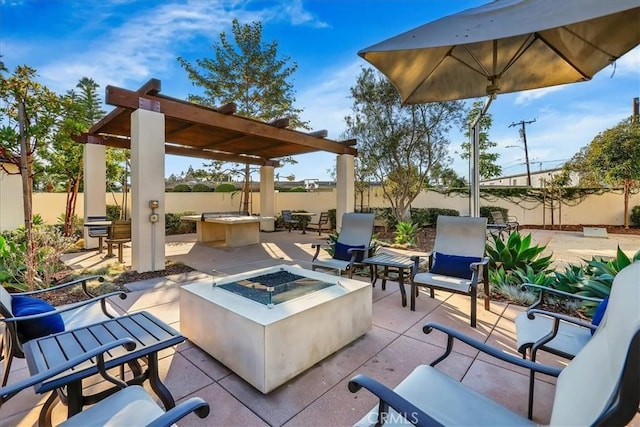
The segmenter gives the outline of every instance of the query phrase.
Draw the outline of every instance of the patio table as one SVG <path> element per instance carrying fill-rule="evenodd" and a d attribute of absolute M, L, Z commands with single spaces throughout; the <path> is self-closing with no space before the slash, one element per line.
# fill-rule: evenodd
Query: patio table
<path fill-rule="evenodd" d="M 390 277 L 390 273 L 397 272 L 398 276 L 398 282 L 402 300 L 402 306 L 406 308 L 407 302 L 406 293 L 404 283 L 404 270 L 409 269 L 413 266 L 413 262 L 409 257 L 400 255 L 385 253 L 380 253 L 365 259 L 361 262 L 370 266 L 372 285 L 373 287 L 378 278 L 382 278 L 382 289 L 386 290 L 386 282 Z M 378 267 L 384 267 L 382 272 L 378 274 Z M 416 308 L 412 307 L 412 311 Z"/>
<path fill-rule="evenodd" d="M 143 357 L 147 360 L 147 369 L 127 382 L 130 384 L 142 384 L 147 378 L 152 389 L 158 396 L 167 410 L 175 406 L 175 401 L 166 387 L 161 381 L 158 374 L 158 360 L 157 353 L 161 350 L 177 344 L 185 340 L 184 336 L 146 311 L 119 317 L 85 327 L 31 340 L 24 345 L 25 356 L 30 373 L 34 375 L 65 362 L 79 354 L 120 338 L 129 337 L 133 338 L 137 345 L 133 351 L 128 351 L 121 347 L 115 348 L 105 354 L 105 365 L 107 369 L 133 362 Z M 67 412 L 69 418 L 81 411 L 83 406 L 95 403 L 118 389 L 112 389 L 88 396 L 83 395 L 82 380 L 98 373 L 98 366 L 94 360 L 90 360 L 70 370 L 35 385 L 34 389 L 38 393 L 53 391 L 43 406 L 39 416 L 39 425 L 51 426 L 51 414 L 54 404 L 59 396 L 64 396 L 62 389 L 66 387 Z"/>

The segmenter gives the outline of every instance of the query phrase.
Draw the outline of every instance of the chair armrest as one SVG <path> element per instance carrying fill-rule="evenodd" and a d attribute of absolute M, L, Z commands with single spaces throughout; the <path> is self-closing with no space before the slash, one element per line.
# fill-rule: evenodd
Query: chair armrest
<path fill-rule="evenodd" d="M 193 397 L 181 403 L 168 411 L 147 425 L 147 427 L 166 427 L 171 426 L 181 419 L 192 412 L 193 412 L 200 418 L 208 417 L 210 410 L 209 404 L 199 397 Z"/>
<path fill-rule="evenodd" d="M 432 426 L 438 426 L 443 425 L 428 415 L 423 411 L 388 387 L 369 377 L 362 375 L 357 375 L 348 382 L 348 388 L 351 393 L 355 393 L 364 387 L 375 395 L 380 399 L 380 405 L 386 404 L 391 407 L 408 421 L 413 424 L 427 425 Z M 382 408 L 379 407 L 379 414 L 385 412 L 386 414 L 387 410 L 381 411 Z"/>
<path fill-rule="evenodd" d="M 427 323 L 423 328 L 423 332 L 427 334 L 431 333 L 433 329 L 439 330 L 447 335 L 447 347 L 444 354 L 429 365 L 434 366 L 446 358 L 452 352 L 454 338 L 471 346 L 482 352 L 509 363 L 528 369 L 533 372 L 537 372 L 556 377 L 560 374 L 562 369 L 541 364 L 517 357 L 463 334 L 458 331 L 436 323 Z"/>
<path fill-rule="evenodd" d="M 417 255 L 413 255 L 409 257 L 414 263 L 411 270 L 411 277 L 413 278 L 417 273 L 418 275 L 418 271 L 420 264 L 420 260 L 421 256 Z M 434 252 L 430 251 L 421 257 L 425 257 L 429 260 L 433 255 L 433 253 Z"/>
<path fill-rule="evenodd" d="M 563 321 L 569 323 L 589 329 L 594 331 L 597 329 L 597 325 L 594 325 L 588 322 L 572 317 L 563 314 L 536 309 L 528 309 L 527 312 L 527 317 L 533 320 L 536 315 L 541 315 L 553 318 L 555 323 L 559 323 L 559 321 Z"/>
<path fill-rule="evenodd" d="M 109 350 L 118 346 L 124 346 L 128 351 L 132 351 L 136 346 L 135 340 L 127 337 L 119 339 L 95 348 L 76 357 L 62 364 L 21 381 L 2 388 L 0 390 L 0 406 L 4 402 L 10 399 L 13 395 L 26 388 L 37 384 L 47 379 L 57 375 L 76 366 Z"/>
<path fill-rule="evenodd" d="M 42 318 L 52 315 L 62 313 L 68 311 L 90 304 L 97 302 L 101 302 L 103 305 L 103 312 L 110 317 L 114 317 L 105 312 L 106 308 L 104 301 L 108 298 L 114 296 L 118 296 L 122 299 L 126 299 L 127 295 L 124 291 L 117 291 L 95 297 L 82 301 L 64 306 L 65 307 L 57 308 L 55 310 L 32 315 L 6 318 L 0 318 L 0 321 L 9 323 L 12 322 L 17 322 Z"/>
<path fill-rule="evenodd" d="M 16 293 L 13 295 L 25 296 L 29 296 L 62 289 L 71 286 L 78 284 L 82 284 L 83 291 L 89 298 L 96 297 L 88 291 L 86 283 L 89 281 L 97 279 L 100 282 L 104 282 L 105 280 L 103 276 L 97 275 L 93 275 L 84 277 L 68 282 L 48 288 L 25 292 L 20 293 Z"/>
<path fill-rule="evenodd" d="M 526 283 L 521 285 L 521 290 L 534 289 L 538 289 L 540 293 L 538 300 L 529 306 L 528 309 L 529 310 L 537 308 L 543 301 L 545 293 L 553 294 L 555 295 L 578 300 L 595 302 L 600 303 L 602 299 L 594 297 L 588 297 L 570 293 L 551 288 L 549 287 Z"/>

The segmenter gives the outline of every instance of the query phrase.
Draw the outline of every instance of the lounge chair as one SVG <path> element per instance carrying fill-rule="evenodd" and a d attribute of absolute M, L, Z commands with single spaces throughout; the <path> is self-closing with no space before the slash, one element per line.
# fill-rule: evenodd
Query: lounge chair
<path fill-rule="evenodd" d="M 312 260 L 312 270 L 320 269 L 338 271 L 340 275 L 347 270 L 349 278 L 352 278 L 355 266 L 362 265 L 361 261 L 372 254 L 372 249 L 371 242 L 373 231 L 374 214 L 354 213 L 344 213 L 342 219 L 342 226 L 338 235 L 336 242 L 332 244 L 321 243 L 312 245 L 316 250 Z M 321 248 L 325 248 L 333 246 L 333 257 L 319 257 Z"/>
<path fill-rule="evenodd" d="M 430 288 L 430 297 L 435 298 L 435 289 L 467 295 L 471 296 L 470 323 L 472 327 L 476 327 L 477 297 L 478 282 L 484 283 L 485 310 L 490 310 L 490 298 L 487 266 L 489 259 L 484 256 L 485 251 L 487 218 L 444 216 L 440 215 L 437 219 L 435 240 L 433 250 L 429 255 L 428 264 L 429 268 L 428 272 L 419 272 L 420 257 L 416 256 L 412 257 L 414 264 L 411 277 L 411 310 L 415 310 L 415 298 L 417 294 L 417 287 L 422 286 Z"/>
<path fill-rule="evenodd" d="M 447 347 L 444 354 L 429 365 L 419 365 L 393 390 L 366 376 L 358 375 L 349 382 L 348 389 L 354 393 L 364 387 L 379 397 L 381 403 L 355 425 L 368 426 L 387 420 L 394 424 L 437 425 L 511 425 L 536 425 L 536 423 L 492 400 L 436 369 L 436 365 L 452 353 L 454 340 L 458 340 L 505 362 L 540 373 L 557 377 L 550 424 L 558 426 L 575 425 L 625 425 L 634 417 L 640 403 L 640 297 L 640 261 L 625 268 L 615 277 L 608 307 L 598 328 L 587 344 L 564 369 L 543 365 L 516 357 L 444 326 L 430 323 L 422 328 L 426 334 L 438 329 L 448 335 Z"/>
<path fill-rule="evenodd" d="M 535 289 L 539 290 L 539 298 L 535 303 L 528 307 L 527 311 L 519 314 L 515 319 L 517 350 L 525 359 L 528 352 L 531 360 L 535 362 L 538 350 L 545 351 L 570 360 L 574 358 L 590 339 L 597 327 L 597 323 L 589 323 L 582 320 L 561 314 L 537 309 L 548 294 L 568 299 L 601 303 L 603 299 L 587 297 L 575 294 L 571 294 L 547 287 L 530 284 L 524 284 L 523 288 Z M 530 371 L 529 418 L 532 418 L 533 404 L 533 394 L 535 382 L 535 371 Z"/>
<path fill-rule="evenodd" d="M 104 378 L 120 387 L 118 391 L 58 425 L 67 427 L 74 426 L 82 427 L 94 425 L 99 426 L 113 425 L 148 426 L 170 426 L 192 412 L 201 418 L 205 418 L 209 413 L 209 405 L 203 399 L 195 397 L 185 401 L 166 412 L 161 408 L 142 386 L 136 385 L 128 386 L 123 382 L 107 374 L 104 363 L 104 353 L 109 350 L 121 345 L 131 351 L 135 348 L 135 342 L 130 338 L 123 338 L 89 351 L 51 369 L 14 384 L 0 388 L 0 406 L 20 391 L 77 366 L 91 358 L 96 357 L 99 371 Z"/>
<path fill-rule="evenodd" d="M 306 228 L 313 230 L 318 229 L 318 235 L 322 235 L 321 234 L 323 230 L 330 231 L 331 229 L 329 222 L 329 213 L 325 211 L 326 212 L 321 212 L 319 218 L 317 222 L 311 222 L 307 224 Z"/>
<path fill-rule="evenodd" d="M 298 219 L 294 219 L 291 211 L 289 210 L 282 210 L 282 216 L 285 228 L 287 228 L 290 233 L 292 229 L 292 228 L 300 226 L 300 222 Z"/>
<path fill-rule="evenodd" d="M 4 338 L 0 343 L 0 360 L 4 359 L 5 363 L 1 386 L 7 383 L 13 357 L 24 358 L 22 345 L 32 339 L 66 330 L 74 329 L 113 318 L 117 315 L 106 299 L 112 296 L 118 296 L 122 299 L 126 299 L 126 292 L 114 292 L 98 296 L 91 294 L 87 288 L 87 282 L 94 280 L 104 281 L 101 276 L 89 276 L 45 289 L 20 293 L 10 293 L 0 285 L 0 315 L 4 317 Z M 36 297 L 46 293 L 70 287 L 75 285 L 81 285 L 84 293 L 88 299 L 61 307 L 52 307 Z"/>

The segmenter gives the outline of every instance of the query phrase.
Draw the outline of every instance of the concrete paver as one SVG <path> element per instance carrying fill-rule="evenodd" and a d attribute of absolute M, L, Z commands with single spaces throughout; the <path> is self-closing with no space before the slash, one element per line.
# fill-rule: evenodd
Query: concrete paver
<path fill-rule="evenodd" d="M 513 319 L 523 308 L 492 301 L 490 312 L 485 312 L 482 299 L 478 301 L 478 329 L 470 328 L 468 321 L 469 298 L 437 291 L 435 300 L 423 292 L 418 299 L 415 313 L 401 306 L 397 282 L 389 282 L 384 292 L 378 284 L 373 293 L 373 330 L 268 395 L 261 394 L 220 363 L 188 341 L 160 353 L 161 376 L 177 401 L 199 395 L 211 404 L 211 414 L 205 421 L 191 415 L 179 424 L 209 426 L 350 425 L 362 417 L 376 402 L 376 398 L 364 390 L 352 395 L 345 385 L 355 373 L 368 374 L 392 388 L 419 364 L 428 363 L 441 354 L 445 343 L 442 334 L 436 331 L 425 336 L 421 328 L 428 321 L 436 321 L 470 334 L 476 338 L 515 354 L 515 333 Z M 262 233 L 262 244 L 244 248 L 222 249 L 194 243 L 195 235 L 169 237 L 167 245 L 167 258 L 190 265 L 200 271 L 144 281 L 127 285 L 131 291 L 125 301 L 113 300 L 117 307 L 126 312 L 147 310 L 179 329 L 178 287 L 192 281 L 210 281 L 217 277 L 283 263 L 309 268 L 313 251 L 309 246 L 319 238 L 311 233 Z M 523 371 L 511 368 L 464 345 L 456 345 L 453 355 L 437 366 L 444 372 L 526 416 L 526 394 L 528 378 Z M 583 237 L 575 234 L 532 230 L 533 240 L 548 247 L 559 265 L 595 255 L 613 256 L 618 245 L 629 254 L 640 248 L 640 237 L 609 235 L 609 239 Z M 36 396 L 31 389 L 22 392 L 0 409 L 0 426 L 34 425 L 43 396 Z M 539 378 L 536 385 L 535 421 L 544 422 L 549 420 L 554 386 L 549 378 Z M 76 267 L 97 267 L 114 261 L 92 251 L 66 255 L 67 262 Z M 17 359 L 9 381 L 15 381 L 28 375 L 24 361 Z M 544 362 L 562 364 L 562 360 L 540 355 Z M 55 412 L 56 419 L 62 419 L 65 410 L 59 404 Z M 130 265 L 130 251 L 125 247 L 125 264 Z"/>

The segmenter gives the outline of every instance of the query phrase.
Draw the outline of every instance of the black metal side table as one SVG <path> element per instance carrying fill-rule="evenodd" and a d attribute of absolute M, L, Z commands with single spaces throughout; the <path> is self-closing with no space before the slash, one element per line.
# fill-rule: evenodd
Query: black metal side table
<path fill-rule="evenodd" d="M 406 308 L 407 302 L 406 292 L 404 284 L 405 269 L 411 270 L 414 262 L 407 256 L 398 255 L 386 253 L 380 253 L 368 258 L 364 259 L 362 263 L 370 266 L 372 285 L 374 285 L 378 278 L 382 278 L 382 289 L 386 290 L 386 281 L 391 278 L 390 273 L 398 273 L 398 282 L 402 300 L 402 306 Z M 378 267 L 384 267 L 383 272 L 378 272 Z"/>

